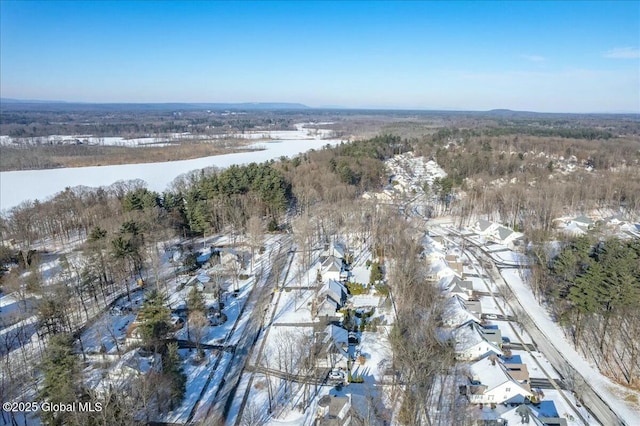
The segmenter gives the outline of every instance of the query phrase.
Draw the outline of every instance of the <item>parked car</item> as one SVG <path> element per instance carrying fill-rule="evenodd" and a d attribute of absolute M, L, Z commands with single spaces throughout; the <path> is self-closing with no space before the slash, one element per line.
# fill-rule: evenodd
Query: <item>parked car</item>
<path fill-rule="evenodd" d="M 341 370 L 333 369 L 329 374 L 329 379 L 332 380 L 344 380 L 344 372 Z"/>

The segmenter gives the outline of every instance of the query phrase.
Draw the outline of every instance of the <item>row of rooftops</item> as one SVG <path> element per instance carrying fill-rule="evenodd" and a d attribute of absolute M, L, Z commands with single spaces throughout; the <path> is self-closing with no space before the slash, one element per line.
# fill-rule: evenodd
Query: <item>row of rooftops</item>
<path fill-rule="evenodd" d="M 457 359 L 473 362 L 469 366 L 469 382 L 463 389 L 472 404 L 522 404 L 531 400 L 536 400 L 537 392 L 531 388 L 529 370 L 518 355 L 513 355 L 508 351 L 503 349 L 503 338 L 500 328 L 496 325 L 480 325 L 482 311 L 480 302 L 476 299 L 472 281 L 464 279 L 462 265 L 459 272 L 454 269 L 455 274 L 448 283 L 445 289 L 450 297 L 447 307 L 457 313 L 457 319 L 465 319 L 460 326 L 455 320 L 448 324 L 457 326 L 449 336 L 453 339 Z M 533 419 L 532 423 L 541 425 L 548 424 L 566 425 L 566 419 L 559 418 L 555 409 L 549 410 L 550 416 L 544 417 L 535 406 L 520 405 L 513 410 L 520 410 L 517 415 Z M 457 254 L 447 254 L 444 259 L 450 267 L 461 262 Z M 485 220 L 484 230 L 496 225 Z M 547 405 L 553 405 L 553 401 L 543 401 Z M 494 424 L 506 424 L 505 420 Z M 493 413 L 494 418 L 501 419 Z"/>

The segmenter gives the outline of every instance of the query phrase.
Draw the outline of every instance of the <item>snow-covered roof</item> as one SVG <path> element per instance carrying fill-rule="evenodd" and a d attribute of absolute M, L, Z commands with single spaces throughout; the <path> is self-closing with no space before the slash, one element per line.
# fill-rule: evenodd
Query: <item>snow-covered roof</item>
<path fill-rule="evenodd" d="M 444 310 L 442 316 L 444 323 L 450 326 L 458 326 L 470 321 L 479 322 L 481 319 L 475 316 L 464 308 L 462 300 L 457 296 L 446 299 Z"/>
<path fill-rule="evenodd" d="M 197 262 L 201 264 L 207 262 L 210 258 L 212 254 L 211 252 L 206 252 L 208 253 L 203 253 L 199 255 L 196 259 Z"/>
<path fill-rule="evenodd" d="M 197 280 L 201 283 L 207 283 L 212 279 L 206 274 L 202 273 L 197 276 Z"/>
<path fill-rule="evenodd" d="M 318 306 L 317 312 L 327 313 L 329 312 L 333 313 L 337 311 L 340 307 L 335 301 L 329 298 L 325 298 Z"/>
<path fill-rule="evenodd" d="M 514 380 L 508 374 L 506 369 L 502 363 L 496 360 L 492 360 L 488 357 L 486 357 L 470 365 L 470 369 L 474 380 L 479 381 L 482 385 L 486 387 L 486 392 L 490 391 L 506 382 L 512 382 L 514 386 L 520 388 L 520 393 L 524 396 L 532 396 L 528 385 L 524 385 Z"/>
<path fill-rule="evenodd" d="M 347 290 L 343 284 L 337 281 L 330 279 L 325 282 L 319 293 L 322 296 L 327 296 L 340 305 L 342 304 L 343 298 L 345 298 L 347 294 Z"/>
<path fill-rule="evenodd" d="M 455 329 L 452 334 L 455 341 L 454 347 L 456 352 L 462 352 L 467 349 L 471 348 L 484 341 L 494 346 L 496 346 L 487 341 L 479 330 L 477 324 L 473 322 L 468 322 Z M 501 353 L 500 349 L 496 347 L 496 353 Z"/>
<path fill-rule="evenodd" d="M 583 235 L 587 233 L 588 231 L 585 226 L 583 226 L 573 221 L 563 229 L 564 232 L 571 235 Z"/>
<path fill-rule="evenodd" d="M 347 330 L 333 324 L 331 324 L 326 327 L 324 331 L 325 337 L 323 343 L 332 345 L 336 348 L 338 353 L 342 354 L 344 357 L 348 356 L 348 334 Z"/>

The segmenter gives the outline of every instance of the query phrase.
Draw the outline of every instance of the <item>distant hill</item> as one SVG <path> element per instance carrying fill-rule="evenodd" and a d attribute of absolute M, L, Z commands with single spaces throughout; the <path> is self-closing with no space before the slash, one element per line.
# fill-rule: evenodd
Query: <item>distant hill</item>
<path fill-rule="evenodd" d="M 262 103 L 258 102 L 254 103 L 88 103 L 57 101 L 35 100 L 25 100 L 6 98 L 0 98 L 0 107 L 4 110 L 45 110 L 54 111 L 58 110 L 113 111 L 119 110 L 138 111 L 160 111 L 191 110 L 239 111 L 262 110 L 294 110 L 309 109 L 308 106 L 298 103 Z"/>

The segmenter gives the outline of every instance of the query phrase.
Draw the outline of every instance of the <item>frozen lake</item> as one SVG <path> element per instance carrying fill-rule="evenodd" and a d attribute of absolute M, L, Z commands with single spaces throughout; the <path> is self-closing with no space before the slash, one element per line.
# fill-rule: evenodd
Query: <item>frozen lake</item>
<path fill-rule="evenodd" d="M 340 143 L 337 139 L 324 140 L 318 139 L 292 139 L 277 141 L 256 143 L 265 150 L 220 155 L 189 160 L 167 162 L 90 167 L 0 172 L 0 212 L 12 208 L 24 201 L 37 199 L 43 201 L 68 187 L 80 186 L 97 187 L 110 185 L 117 181 L 139 179 L 144 180 L 150 190 L 161 192 L 178 176 L 193 170 L 214 166 L 221 168 L 254 162 L 258 163 L 284 156 L 291 157 L 313 149 L 319 149 L 328 144 L 333 145 Z"/>

